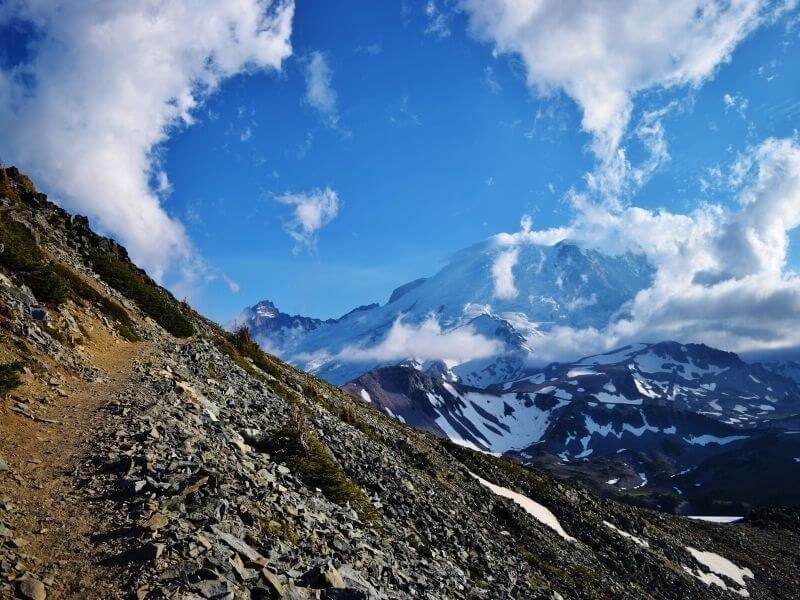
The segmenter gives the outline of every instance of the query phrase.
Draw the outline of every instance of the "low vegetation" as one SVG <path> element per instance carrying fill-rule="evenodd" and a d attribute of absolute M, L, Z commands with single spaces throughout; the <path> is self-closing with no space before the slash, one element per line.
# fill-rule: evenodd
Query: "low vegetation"
<path fill-rule="evenodd" d="M 179 303 L 169 294 L 161 290 L 134 267 L 114 254 L 106 252 L 96 252 L 91 255 L 90 260 L 93 268 L 104 281 L 135 302 L 141 310 L 174 336 L 183 338 L 192 336 L 195 331 L 194 327 L 182 310 Z"/>
<path fill-rule="evenodd" d="M 140 341 L 141 337 L 136 333 L 133 322 L 125 308 L 114 300 L 103 295 L 90 285 L 77 273 L 64 265 L 58 264 L 55 268 L 56 272 L 68 284 L 69 288 L 76 300 L 88 302 L 98 307 L 102 313 L 114 321 L 115 328 L 122 337 L 133 342 Z"/>
<path fill-rule="evenodd" d="M 20 361 L 11 362 L 0 364 L 0 396 L 5 397 L 14 389 L 20 385 L 22 381 L 20 374 L 24 366 L 24 362 Z"/>
<path fill-rule="evenodd" d="M 288 422 L 274 435 L 272 452 L 276 459 L 283 462 L 311 488 L 319 488 L 328 499 L 343 506 L 349 504 L 362 520 L 368 522 L 378 520 L 381 514 L 370 502 L 364 491 L 348 478 L 334 456 L 307 422 L 302 406 L 295 402 L 291 406 Z"/>
<path fill-rule="evenodd" d="M 26 225 L 11 218 L 6 213 L 0 217 L 0 242 L 3 246 L 0 256 L 0 264 L 21 278 L 24 283 L 28 286 L 39 301 L 54 304 L 60 304 L 65 299 L 67 291 L 67 284 L 59 275 L 53 266 L 45 258 L 34 236 Z"/>

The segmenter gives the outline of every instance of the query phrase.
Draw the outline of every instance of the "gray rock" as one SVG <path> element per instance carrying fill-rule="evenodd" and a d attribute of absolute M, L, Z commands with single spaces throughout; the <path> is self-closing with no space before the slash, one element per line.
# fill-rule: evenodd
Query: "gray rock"
<path fill-rule="evenodd" d="M 45 600 L 47 596 L 45 585 L 37 579 L 28 577 L 20 580 L 17 582 L 18 594 L 23 598 L 30 600 Z"/>

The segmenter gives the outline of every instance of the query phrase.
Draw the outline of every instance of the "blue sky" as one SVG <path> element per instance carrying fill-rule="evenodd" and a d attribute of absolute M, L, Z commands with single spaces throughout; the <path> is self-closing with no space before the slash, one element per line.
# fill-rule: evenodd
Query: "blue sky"
<path fill-rule="evenodd" d="M 148 158 L 171 184 L 157 195 L 168 216 L 181 224 L 212 281 L 191 288 L 191 300 L 202 312 L 223 321 L 262 298 L 273 299 L 283 311 L 321 317 L 335 317 L 360 304 L 385 300 L 393 288 L 409 280 L 434 273 L 450 253 L 500 231 L 517 231 L 521 215 L 530 213 L 538 229 L 568 224 L 575 212 L 564 194 L 587 189 L 585 178 L 601 162 L 591 145 L 595 135 L 582 126 L 583 106 L 556 85 L 545 97 L 526 81 L 530 57 L 511 51 L 494 55 L 494 44 L 469 26 L 472 13 L 453 2 L 298 2 L 291 23 L 291 55 L 284 51 L 258 60 L 275 68 L 251 68 L 244 61 L 209 83 L 214 92 L 200 96 L 191 110 L 191 124 L 172 115 L 154 135 Z M 768 137 L 792 138 L 800 115 L 799 27 L 794 9 L 755 28 L 696 85 L 654 86 L 633 94 L 633 111 L 622 143 L 632 164 L 640 164 L 649 156 L 634 131 L 646 112 L 672 106 L 660 120 L 669 155 L 640 186 L 622 198 L 623 203 L 684 214 L 705 201 L 733 205 L 736 199 L 724 177 L 737 158 Z M 337 214 L 304 245 L 288 234 L 294 206 L 277 201 L 286 194 L 307 194 L 327 188 L 335 191 L 339 202 Z M 0 57 L 7 71 L 29 59 L 37 50 L 22 51 L 21 40 L 33 41 L 37 26 L 47 32 L 47 19 L 33 27 L 23 17 L 6 21 Z M 308 102 L 308 72 L 316 52 L 330 69 L 328 108 Z M 72 208 L 69 188 L 59 189 L 44 167 L 0 143 L 3 158 L 44 177 L 46 190 Z M 789 264 L 800 266 L 800 237 L 794 229 Z M 239 284 L 238 294 L 222 283 L 222 274 Z M 164 280 L 174 282 L 177 276 L 167 270 Z M 114 226 L 104 230 L 125 239 Z"/>
<path fill-rule="evenodd" d="M 359 2 L 298 3 L 293 38 L 294 53 L 281 74 L 243 75 L 229 82 L 209 102 L 200 123 L 173 137 L 166 146 L 166 165 L 174 190 L 167 207 L 184 221 L 203 254 L 243 286 L 235 297 L 222 288 L 208 288 L 200 303 L 219 319 L 262 298 L 272 298 L 283 310 L 323 317 L 338 316 L 356 305 L 385 300 L 392 289 L 407 280 L 433 273 L 449 253 L 497 232 L 515 230 L 522 213 L 531 213 L 538 227 L 562 224 L 571 212 L 560 196 L 580 181 L 594 163 L 575 103 L 563 94 L 539 100 L 524 83 L 524 68 L 516 56 L 493 58 L 490 46 L 470 38 L 463 13 L 450 17 L 447 38 L 425 32 L 428 22 L 422 6 L 391 2 L 375 3 L 366 11 Z M 635 197 L 637 205 L 684 211 L 704 199 L 730 200 L 724 190 L 703 190 L 700 182 L 709 168 L 724 167 L 749 145 L 765 137 L 791 135 L 800 114 L 800 78 L 796 67 L 798 34 L 780 23 L 757 32 L 734 52 L 733 59 L 700 89 L 652 93 L 637 102 L 637 111 L 678 99 L 686 105 L 665 123 L 671 158 Z M 320 232 L 315 250 L 292 253 L 294 243 L 282 229 L 287 210 L 271 199 L 279 194 L 327 186 L 337 190 L 342 204 L 338 217 Z M 323 51 L 332 70 L 340 120 L 339 129 L 330 129 L 305 101 L 305 66 L 312 51 Z M 748 99 L 743 114 L 724 106 L 725 93 Z"/>

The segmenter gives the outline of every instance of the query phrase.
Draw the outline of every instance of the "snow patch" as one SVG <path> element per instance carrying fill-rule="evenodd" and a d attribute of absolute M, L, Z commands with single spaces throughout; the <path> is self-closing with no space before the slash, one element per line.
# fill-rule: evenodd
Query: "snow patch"
<path fill-rule="evenodd" d="M 573 378 L 591 376 L 598 376 L 603 374 L 601 374 L 591 370 L 585 369 L 572 369 L 567 372 L 567 378 Z"/>
<path fill-rule="evenodd" d="M 360 395 L 363 400 L 368 403 L 371 403 L 372 401 L 370 394 L 366 390 L 362 388 L 360 391 Z"/>
<path fill-rule="evenodd" d="M 470 475 L 477 480 L 482 485 L 498 495 L 512 500 L 537 520 L 546 526 L 552 529 L 560 536 L 567 541 L 576 542 L 577 540 L 567 534 L 554 514 L 544 506 L 525 496 L 509 489 L 492 483 L 471 472 Z"/>
<path fill-rule="evenodd" d="M 690 444 L 695 445 L 705 446 L 710 443 L 723 445 L 740 440 L 747 439 L 749 436 L 734 435 L 730 436 L 720 437 L 708 434 L 704 434 L 700 436 L 692 436 L 688 438 L 683 438 L 684 441 Z"/>
<path fill-rule="evenodd" d="M 649 548 L 649 543 L 641 538 L 640 538 L 618 528 L 611 523 L 604 520 L 603 524 L 617 533 L 622 536 L 631 540 L 638 545 L 643 548 Z"/>
<path fill-rule="evenodd" d="M 744 517 L 738 516 L 725 516 L 703 515 L 687 515 L 687 518 L 695 520 L 717 523 L 730 523 L 738 521 Z"/>
<path fill-rule="evenodd" d="M 698 550 L 687 546 L 687 550 L 697 562 L 705 566 L 709 571 L 708 573 L 698 570 L 694 570 L 684 567 L 685 570 L 708 585 L 716 585 L 745 597 L 750 597 L 746 586 L 745 577 L 753 579 L 754 575 L 750 569 L 739 567 L 727 559 L 715 553 Z M 731 587 L 719 576 L 724 576 L 735 582 L 737 587 Z"/>

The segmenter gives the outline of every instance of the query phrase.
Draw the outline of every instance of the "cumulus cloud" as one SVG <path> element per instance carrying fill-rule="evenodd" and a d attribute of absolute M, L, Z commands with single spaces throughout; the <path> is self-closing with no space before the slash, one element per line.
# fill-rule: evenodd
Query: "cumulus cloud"
<path fill-rule="evenodd" d="M 624 312 L 626 316 L 601 329 L 552 328 L 536 345 L 542 360 L 571 358 L 614 348 L 629 342 L 673 339 L 702 342 L 735 351 L 752 351 L 800 346 L 800 332 L 795 325 L 800 317 L 800 277 L 787 268 L 789 233 L 800 226 L 800 143 L 795 139 L 768 139 L 744 154 L 731 168 L 732 182 L 739 182 L 736 207 L 706 204 L 687 214 L 636 207 L 614 208 L 596 205 L 577 193 L 571 198 L 577 215 L 568 227 L 537 231 L 523 228 L 519 233 L 498 235 L 498 241 L 510 247 L 525 243 L 551 244 L 562 239 L 570 239 L 613 255 L 630 251 L 644 253 L 657 270 L 652 287 L 640 291 Z"/>
<path fill-rule="evenodd" d="M 310 57 L 306 66 L 306 91 L 305 98 L 307 103 L 318 111 L 326 123 L 331 127 L 336 127 L 339 120 L 337 105 L 337 95 L 332 86 L 333 73 L 324 54 L 318 51 L 311 53 Z"/>
<path fill-rule="evenodd" d="M 277 202 L 294 207 L 292 216 L 286 225 L 286 231 L 297 243 L 295 253 L 303 248 L 312 249 L 316 246 L 318 231 L 333 220 L 337 216 L 340 204 L 338 194 L 333 190 L 327 187 L 323 190 L 315 189 L 308 193 L 286 194 L 277 198 Z"/>
<path fill-rule="evenodd" d="M 461 5 L 468 14 L 470 29 L 476 37 L 494 44 L 495 53 L 515 53 L 525 62 L 528 83 L 542 96 L 562 90 L 577 103 L 583 113 L 582 128 L 593 136 L 593 152 L 602 159 L 613 158 L 621 142 L 631 116 L 634 95 L 643 90 L 680 86 L 697 86 L 713 74 L 718 65 L 727 60 L 738 43 L 765 20 L 795 2 L 773 3 L 765 0 L 677 0 L 667 3 L 655 0 L 595 2 L 591 0 L 524 2 L 513 0 L 464 0 Z"/>
<path fill-rule="evenodd" d="M 291 52 L 290 38 L 294 8 L 292 0 L 231 0 L 227 2 L 175 0 L 154 3 L 146 0 L 112 0 L 107 2 L 13 1 L 5 3 L 0 18 L 29 23 L 40 35 L 36 36 L 29 61 L 0 69 L 0 122 L 4 123 L 0 151 L 5 161 L 18 164 L 72 210 L 88 214 L 98 227 L 119 237 L 136 261 L 158 278 L 180 261 L 189 273 L 199 264 L 183 225 L 165 211 L 160 199 L 169 186 L 157 149 L 175 129 L 193 124 L 196 109 L 227 77 L 252 69 L 278 69 Z"/>
<path fill-rule="evenodd" d="M 477 333 L 469 326 L 443 331 L 435 316 L 431 315 L 419 325 L 406 324 L 401 317 L 395 320 L 385 338 L 378 344 L 364 348 L 348 346 L 339 353 L 340 357 L 349 361 L 377 361 L 386 362 L 404 359 L 411 357 L 421 361 L 437 359 L 459 363 L 495 355 L 502 349 L 500 343 Z"/>

